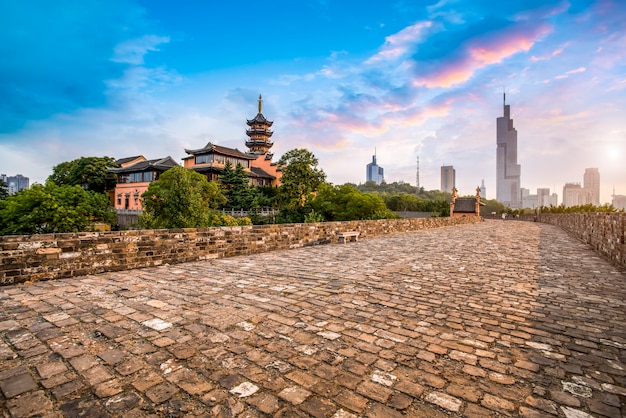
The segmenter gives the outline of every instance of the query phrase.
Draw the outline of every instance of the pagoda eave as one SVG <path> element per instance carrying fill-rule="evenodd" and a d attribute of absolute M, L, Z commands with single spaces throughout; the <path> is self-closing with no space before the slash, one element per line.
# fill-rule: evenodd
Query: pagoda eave
<path fill-rule="evenodd" d="M 246 134 L 250 137 L 254 135 L 257 135 L 261 137 L 270 137 L 274 134 L 273 133 L 272 131 L 262 131 L 248 130 L 247 129 Z"/>
<path fill-rule="evenodd" d="M 246 141 L 246 146 L 250 147 L 259 146 L 269 148 L 273 146 L 273 142 L 259 141 L 251 140 L 253 141 Z"/>

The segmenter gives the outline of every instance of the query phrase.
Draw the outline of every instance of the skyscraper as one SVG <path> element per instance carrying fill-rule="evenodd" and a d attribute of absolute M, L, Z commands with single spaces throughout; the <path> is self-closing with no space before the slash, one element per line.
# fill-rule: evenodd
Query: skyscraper
<path fill-rule="evenodd" d="M 447 166 L 445 165 L 441 167 L 441 191 L 444 192 L 452 193 L 452 190 L 455 186 L 455 171 L 453 166 Z"/>
<path fill-rule="evenodd" d="M 517 132 L 513 125 L 513 121 L 510 116 L 510 105 L 506 105 L 506 98 L 504 94 L 504 102 L 503 106 L 504 116 L 497 118 L 497 148 L 496 163 L 497 167 L 496 184 L 496 199 L 502 204 L 511 208 L 520 208 L 521 204 L 520 185 L 521 167 L 517 162 Z"/>
<path fill-rule="evenodd" d="M 24 176 L 20 174 L 13 176 L 7 176 L 3 173 L 0 177 L 8 186 L 8 194 L 11 195 L 15 194 L 20 191 L 25 190 L 29 188 L 29 178 Z"/>
<path fill-rule="evenodd" d="M 372 155 L 372 163 L 367 164 L 366 169 L 366 181 L 374 181 L 378 186 L 384 181 L 384 169 L 378 166 L 376 160 L 376 155 Z"/>
<path fill-rule="evenodd" d="M 600 174 L 598 168 L 586 168 L 585 171 L 583 181 L 583 188 L 585 189 L 587 196 L 586 203 L 590 203 L 596 206 L 600 205 Z"/>

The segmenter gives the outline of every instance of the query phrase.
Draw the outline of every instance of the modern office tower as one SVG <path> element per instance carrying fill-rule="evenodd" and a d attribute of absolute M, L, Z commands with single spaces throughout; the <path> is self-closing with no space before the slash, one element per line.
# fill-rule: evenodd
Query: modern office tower
<path fill-rule="evenodd" d="M 580 183 L 566 183 L 563 188 L 563 204 L 565 207 L 580 206 L 585 204 L 585 189 L 581 187 Z"/>
<path fill-rule="evenodd" d="M 376 160 L 376 155 L 372 155 L 372 163 L 367 164 L 366 169 L 366 181 L 374 181 L 378 186 L 384 181 L 384 169 L 378 166 Z"/>
<path fill-rule="evenodd" d="M 547 199 L 545 207 L 546 206 L 547 207 L 554 206 L 554 207 L 558 206 L 558 196 L 555 192 L 551 194 L 551 196 Z"/>
<path fill-rule="evenodd" d="M 530 195 L 530 190 L 526 188 L 520 188 L 520 195 L 522 199 L 522 200 L 528 196 Z"/>
<path fill-rule="evenodd" d="M 585 204 L 590 203 L 596 206 L 600 206 L 600 174 L 598 168 L 586 168 L 585 171 L 583 181 L 583 187 L 585 190 L 587 196 Z"/>
<path fill-rule="evenodd" d="M 612 205 L 617 209 L 626 210 L 626 195 L 616 195 L 615 193 L 615 189 L 613 190 L 612 201 Z"/>
<path fill-rule="evenodd" d="M 3 180 L 4 180 L 8 187 L 8 194 L 11 195 L 15 194 L 20 191 L 25 190 L 29 188 L 29 178 L 24 176 L 20 174 L 16 174 L 18 175 L 12 176 L 1 175 Z"/>
<path fill-rule="evenodd" d="M 441 167 L 441 191 L 444 192 L 452 193 L 453 188 L 455 188 L 455 171 L 453 166 L 447 166 L 445 165 Z"/>
<path fill-rule="evenodd" d="M 519 208 L 521 205 L 520 182 L 521 172 L 521 167 L 517 162 L 517 132 L 513 125 L 513 121 L 510 116 L 510 105 L 506 105 L 506 99 L 504 94 L 504 116 L 497 118 L 497 147 L 496 164 L 497 168 L 496 179 L 496 199 L 502 204 L 511 208 Z"/>
<path fill-rule="evenodd" d="M 548 207 L 550 206 L 549 201 L 551 200 L 550 197 L 550 189 L 548 188 L 539 188 L 537 189 L 537 193 L 538 207 L 539 207 L 543 206 Z"/>
<path fill-rule="evenodd" d="M 484 183 L 484 179 L 482 179 L 481 182 L 480 191 L 481 199 L 487 199 L 486 194 L 486 187 Z"/>

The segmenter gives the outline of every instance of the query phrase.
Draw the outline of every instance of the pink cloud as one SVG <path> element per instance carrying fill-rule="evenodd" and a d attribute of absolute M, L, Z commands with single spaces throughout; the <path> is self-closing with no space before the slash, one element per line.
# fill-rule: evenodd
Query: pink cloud
<path fill-rule="evenodd" d="M 430 88 L 439 87 L 449 87 L 469 80 L 475 72 L 489 65 L 499 63 L 506 58 L 521 52 L 526 52 L 530 50 L 540 37 L 550 30 L 546 25 L 541 25 L 529 31 L 517 30 L 509 33 L 499 34 L 490 38 L 477 39 L 468 42 L 466 48 L 461 57 L 447 63 L 443 67 L 434 69 L 430 75 L 420 77 L 415 80 L 415 85 L 424 85 Z"/>
<path fill-rule="evenodd" d="M 368 59 L 366 63 L 394 60 L 399 58 L 409 53 L 414 45 L 416 45 L 421 38 L 424 31 L 432 26 L 432 22 L 418 22 L 405 28 L 396 34 L 386 37 L 384 45 L 380 49 L 378 53 Z"/>

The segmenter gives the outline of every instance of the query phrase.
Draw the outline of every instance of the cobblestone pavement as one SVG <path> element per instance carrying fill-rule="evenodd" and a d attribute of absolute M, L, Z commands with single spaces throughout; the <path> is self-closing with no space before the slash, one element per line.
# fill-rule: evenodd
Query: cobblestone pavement
<path fill-rule="evenodd" d="M 12 286 L 0 287 L 0 410 L 5 416 L 84 417 L 124 416 L 312 417 L 480 417 L 503 416 L 584 418 L 626 416 L 626 274 L 600 258 L 590 248 L 553 226 L 514 221 L 488 221 L 481 223 L 285 251 Z"/>

